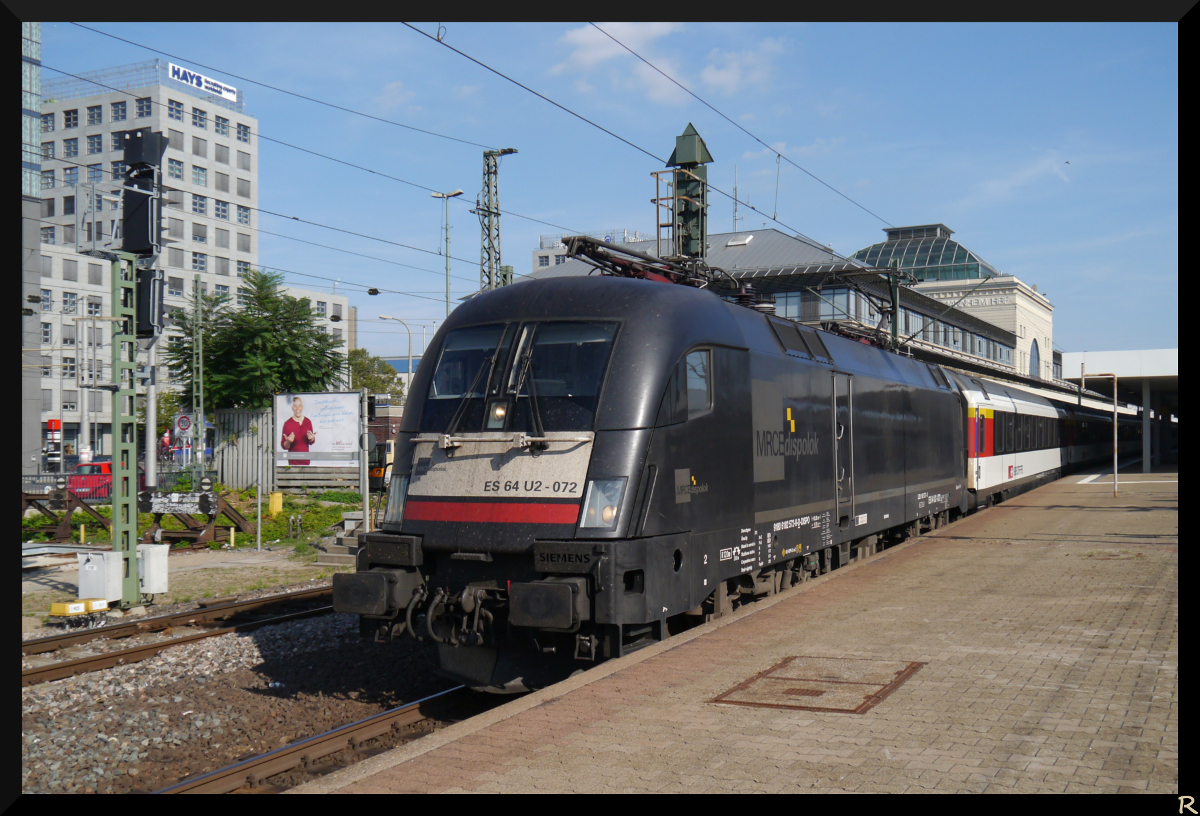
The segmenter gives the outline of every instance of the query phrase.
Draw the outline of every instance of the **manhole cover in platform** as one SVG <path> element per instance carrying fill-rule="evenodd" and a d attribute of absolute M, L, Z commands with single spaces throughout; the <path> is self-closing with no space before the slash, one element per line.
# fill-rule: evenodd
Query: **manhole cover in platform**
<path fill-rule="evenodd" d="M 914 674 L 925 663 L 851 658 L 831 658 L 798 656 L 787 658 L 771 668 L 750 678 L 715 698 L 710 702 L 749 706 L 862 714 L 874 707 Z"/>

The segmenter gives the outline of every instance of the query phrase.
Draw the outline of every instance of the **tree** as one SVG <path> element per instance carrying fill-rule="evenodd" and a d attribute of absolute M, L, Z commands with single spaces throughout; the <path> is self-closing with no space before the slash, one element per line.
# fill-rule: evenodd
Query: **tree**
<path fill-rule="evenodd" d="M 178 392 L 165 388 L 160 387 L 157 391 L 156 398 L 156 421 L 157 435 L 161 436 L 163 432 L 171 428 L 173 424 L 175 415 L 184 409 L 185 405 L 182 397 Z M 138 427 L 138 440 L 144 439 L 144 432 L 146 420 L 146 410 L 145 397 L 138 397 L 138 403 L 136 411 L 136 419 Z"/>
<path fill-rule="evenodd" d="M 263 410 L 271 406 L 274 394 L 283 392 L 326 391 L 343 376 L 345 363 L 339 351 L 343 342 L 319 330 L 309 299 L 292 297 L 281 291 L 283 275 L 252 270 L 244 274 L 239 292 L 239 310 L 230 309 L 227 295 L 201 298 L 200 311 L 204 316 L 203 326 L 205 410 L 228 408 Z M 174 374 L 183 381 L 185 402 L 192 400 L 191 351 L 198 327 L 194 308 L 183 317 L 184 336 L 169 347 L 167 358 Z"/>
<path fill-rule="evenodd" d="M 404 396 L 404 383 L 397 371 L 381 358 L 373 356 L 365 349 L 354 349 L 348 354 L 354 389 L 366 388 L 370 394 L 389 394 L 393 405 L 402 405 Z"/>

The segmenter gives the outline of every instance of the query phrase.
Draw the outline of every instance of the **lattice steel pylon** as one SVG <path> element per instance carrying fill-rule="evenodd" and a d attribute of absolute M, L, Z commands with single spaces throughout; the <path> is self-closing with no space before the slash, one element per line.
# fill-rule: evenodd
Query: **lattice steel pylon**
<path fill-rule="evenodd" d="M 517 153 L 516 149 L 507 148 L 499 150 L 486 150 L 483 155 L 483 188 L 473 211 L 479 216 L 481 227 L 481 257 L 480 288 L 482 292 L 512 283 L 511 274 L 506 274 L 501 265 L 500 210 L 498 196 L 498 174 L 499 158 L 505 155 Z"/>
<path fill-rule="evenodd" d="M 135 379 L 137 347 L 136 329 L 137 313 L 136 282 L 137 255 L 117 251 L 111 261 L 112 321 L 112 378 L 110 388 L 112 392 L 112 431 L 113 445 L 112 524 L 111 529 L 113 549 L 121 553 L 123 562 L 121 606 L 127 608 L 142 602 L 137 562 L 137 425 L 135 411 Z"/>

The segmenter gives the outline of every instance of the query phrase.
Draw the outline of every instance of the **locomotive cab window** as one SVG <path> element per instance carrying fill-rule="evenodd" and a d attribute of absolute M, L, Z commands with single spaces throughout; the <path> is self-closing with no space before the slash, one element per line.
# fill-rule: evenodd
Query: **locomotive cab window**
<path fill-rule="evenodd" d="M 690 418 L 709 411 L 712 407 L 712 387 L 710 374 L 711 368 L 711 350 L 705 349 L 687 353 L 685 360 L 688 407 L 687 412 Z"/>

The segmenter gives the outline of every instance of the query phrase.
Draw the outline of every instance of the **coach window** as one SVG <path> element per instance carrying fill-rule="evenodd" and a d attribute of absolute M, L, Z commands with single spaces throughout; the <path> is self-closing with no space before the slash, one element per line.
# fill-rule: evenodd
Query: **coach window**
<path fill-rule="evenodd" d="M 705 349 L 687 353 L 686 358 L 686 375 L 688 398 L 688 414 L 689 418 L 708 411 L 712 406 L 712 387 L 710 374 L 711 366 L 711 350 Z"/>

